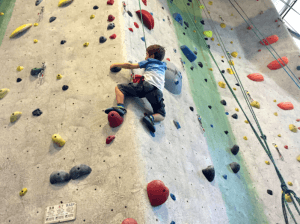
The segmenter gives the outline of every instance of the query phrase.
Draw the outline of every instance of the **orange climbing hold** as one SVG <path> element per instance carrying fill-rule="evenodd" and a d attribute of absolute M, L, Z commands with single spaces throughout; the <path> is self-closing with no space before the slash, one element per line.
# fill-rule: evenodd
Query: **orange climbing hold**
<path fill-rule="evenodd" d="M 264 81 L 264 78 L 261 74 L 257 73 L 252 73 L 254 74 L 250 74 L 247 76 L 250 80 L 258 82 Z"/>
<path fill-rule="evenodd" d="M 276 105 L 278 106 L 278 107 L 284 110 L 290 110 L 294 109 L 294 107 L 292 103 L 290 102 L 282 102 Z"/>
<path fill-rule="evenodd" d="M 282 61 L 279 57 L 278 59 L 273 61 L 266 66 L 271 70 L 276 70 L 280 68 L 281 68 L 281 64 L 283 68 L 288 62 L 289 62 L 287 57 L 283 56 L 285 57 L 281 57 L 282 59 Z M 280 65 L 279 63 L 280 61 Z"/>
<path fill-rule="evenodd" d="M 148 11 L 144 10 L 140 10 L 136 11 L 137 14 L 140 19 L 141 19 L 141 13 L 142 15 L 143 23 L 144 23 L 146 27 L 150 30 L 154 28 L 154 19 L 153 17 Z"/>
<path fill-rule="evenodd" d="M 268 37 L 264 39 L 263 38 L 263 43 L 261 40 L 260 42 L 263 46 L 264 44 L 267 45 L 275 43 L 279 40 L 279 37 L 277 35 L 273 35 Z"/>

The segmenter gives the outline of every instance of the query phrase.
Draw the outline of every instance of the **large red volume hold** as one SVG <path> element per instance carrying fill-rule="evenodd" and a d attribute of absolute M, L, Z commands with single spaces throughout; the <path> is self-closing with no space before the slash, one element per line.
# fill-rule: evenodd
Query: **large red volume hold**
<path fill-rule="evenodd" d="M 278 106 L 278 107 L 284 110 L 290 110 L 294 109 L 294 107 L 292 103 L 290 102 L 282 102 L 276 105 Z"/>
<path fill-rule="evenodd" d="M 158 206 L 162 204 L 168 199 L 169 193 L 169 189 L 165 186 L 163 182 L 159 180 L 154 180 L 149 183 L 148 182 L 147 189 L 148 197 L 152 206 Z"/>
<path fill-rule="evenodd" d="M 154 19 L 152 15 L 147 11 L 145 10 L 141 10 L 142 12 L 142 16 L 143 22 L 148 29 L 150 30 L 154 28 Z M 141 19 L 141 14 L 139 9 L 138 11 L 136 11 L 137 14 L 140 19 Z"/>
<path fill-rule="evenodd" d="M 267 45 L 275 43 L 279 40 L 279 37 L 277 35 L 273 35 L 268 37 L 264 39 L 263 38 L 263 43 L 261 40 L 260 42 L 263 46 L 264 44 Z"/>
<path fill-rule="evenodd" d="M 254 74 L 250 74 L 247 76 L 250 80 L 259 82 L 264 81 L 264 78 L 261 74 L 257 73 L 252 73 Z"/>
<path fill-rule="evenodd" d="M 283 68 L 288 62 L 289 62 L 287 57 L 283 56 L 285 57 L 281 57 L 282 59 L 282 61 L 279 57 L 278 59 L 273 61 L 266 66 L 271 70 L 276 70 L 280 68 L 281 68 L 281 64 Z M 280 61 L 280 65 L 279 63 Z"/>
<path fill-rule="evenodd" d="M 137 221 L 132 218 L 128 218 L 124 220 L 123 220 L 122 224 L 138 224 Z"/>
<path fill-rule="evenodd" d="M 111 111 L 110 113 L 109 111 L 108 118 L 108 122 L 109 120 L 110 127 L 115 128 L 113 127 L 117 127 L 123 123 L 123 117 L 122 117 L 115 111 Z"/>

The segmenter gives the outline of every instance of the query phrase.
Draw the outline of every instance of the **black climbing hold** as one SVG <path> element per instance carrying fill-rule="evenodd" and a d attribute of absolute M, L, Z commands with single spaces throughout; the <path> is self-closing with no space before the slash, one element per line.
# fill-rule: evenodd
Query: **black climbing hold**
<path fill-rule="evenodd" d="M 95 10 L 99 8 L 96 4 L 93 8 Z"/>
<path fill-rule="evenodd" d="M 228 131 L 224 131 L 224 132 L 227 136 L 228 132 Z"/>
<path fill-rule="evenodd" d="M 221 73 L 225 73 L 225 70 L 222 70 Z"/>
<path fill-rule="evenodd" d="M 176 53 L 176 49 L 173 49 L 175 53 Z"/>
<path fill-rule="evenodd" d="M 210 49 L 210 45 L 207 45 L 208 49 Z"/>
<path fill-rule="evenodd" d="M 51 17 L 49 20 L 50 23 L 54 21 L 55 19 L 56 21 L 56 17 Z"/>
<path fill-rule="evenodd" d="M 238 155 L 237 154 L 239 151 L 239 146 L 238 145 L 234 145 L 231 149 L 231 151 L 234 155 Z"/>
<path fill-rule="evenodd" d="M 184 28 L 187 29 L 187 27 Z"/>
<path fill-rule="evenodd" d="M 233 172 L 236 173 L 240 170 L 240 165 L 238 163 L 234 162 L 230 163 L 232 164 L 229 164 Z"/>
<path fill-rule="evenodd" d="M 224 64 L 224 60 L 220 60 L 223 62 Z"/>
<path fill-rule="evenodd" d="M 131 17 L 133 17 L 132 13 L 129 11 L 127 11 L 128 15 Z"/>
<path fill-rule="evenodd" d="M 197 51 L 193 51 L 194 54 L 197 55 Z"/>
<path fill-rule="evenodd" d="M 207 79 L 203 79 L 205 80 L 206 83 L 207 81 Z"/>
<path fill-rule="evenodd" d="M 300 70 L 300 66 L 297 66 L 297 70 Z"/>
<path fill-rule="evenodd" d="M 184 35 L 186 34 L 184 33 L 183 33 Z"/>
<path fill-rule="evenodd" d="M 222 100 L 220 101 L 222 105 L 226 106 L 226 101 L 224 100 Z"/>
<path fill-rule="evenodd" d="M 70 173 L 71 180 L 72 179 L 74 180 L 84 175 L 89 174 L 90 174 L 92 170 L 89 166 L 82 164 L 75 166 L 71 169 L 69 173 Z"/>
<path fill-rule="evenodd" d="M 208 166 L 207 168 L 202 170 L 202 172 L 209 182 L 212 182 L 214 179 L 215 175 L 215 171 L 213 166 Z"/>
<path fill-rule="evenodd" d="M 173 196 L 172 192 L 170 195 L 173 200 L 176 201 L 176 198 L 174 194 Z"/>
<path fill-rule="evenodd" d="M 231 116 L 235 119 L 238 119 L 238 115 L 236 113 Z"/>
<path fill-rule="evenodd" d="M 203 68 L 203 64 L 200 62 L 198 62 L 198 65 L 202 68 Z"/>
<path fill-rule="evenodd" d="M 188 22 L 184 21 L 184 23 L 188 28 L 189 26 Z"/>
<path fill-rule="evenodd" d="M 208 105 L 209 109 L 213 108 L 209 105 L 209 107 Z"/>
<path fill-rule="evenodd" d="M 122 68 L 118 67 L 113 67 L 112 69 L 111 67 L 111 72 L 117 72 L 121 71 Z"/>
<path fill-rule="evenodd" d="M 161 8 L 164 10 L 164 7 Z"/>
<path fill-rule="evenodd" d="M 17 78 L 17 82 L 21 82 L 23 80 L 21 78 Z"/>
<path fill-rule="evenodd" d="M 201 22 L 201 24 L 205 25 L 205 24 L 204 20 L 199 21 Z"/>
<path fill-rule="evenodd" d="M 64 89 L 64 91 L 68 89 L 69 87 L 66 85 L 65 84 L 62 88 L 63 91 Z"/>
<path fill-rule="evenodd" d="M 114 23 L 110 23 L 107 28 L 109 30 L 113 29 L 115 26 L 115 24 Z"/>
<path fill-rule="evenodd" d="M 36 0 L 35 5 L 38 6 L 42 1 L 43 0 Z"/>
<path fill-rule="evenodd" d="M 190 69 L 193 71 L 194 67 L 192 66 Z"/>
<path fill-rule="evenodd" d="M 208 40 L 208 38 L 203 38 L 206 40 Z"/>
<path fill-rule="evenodd" d="M 269 195 L 273 195 L 273 194 L 272 190 L 267 190 L 267 192 Z"/>
<path fill-rule="evenodd" d="M 62 40 L 61 42 L 62 46 L 65 42 L 66 44 L 66 40 Z"/>
<path fill-rule="evenodd" d="M 194 111 L 194 108 L 192 107 L 189 108 L 191 109 L 189 110 Z"/>
<path fill-rule="evenodd" d="M 43 112 L 39 109 L 37 109 L 32 112 L 33 116 L 40 116 Z"/>
<path fill-rule="evenodd" d="M 50 183 L 52 184 L 59 183 L 63 182 L 68 181 L 70 180 L 70 176 L 69 173 L 68 173 L 64 171 L 57 171 L 53 172 L 50 176 Z"/>
<path fill-rule="evenodd" d="M 240 86 L 239 83 L 234 84 L 237 86 Z"/>
<path fill-rule="evenodd" d="M 190 3 L 187 3 L 188 6 L 190 6 Z"/>
<path fill-rule="evenodd" d="M 33 68 L 31 71 L 31 75 L 34 76 L 38 75 L 42 70 L 42 68 Z"/>
<path fill-rule="evenodd" d="M 107 39 L 103 36 L 101 36 L 99 40 L 100 43 L 102 43 L 106 42 Z"/>
<path fill-rule="evenodd" d="M 188 1 L 192 3 L 192 0 L 188 0 Z"/>

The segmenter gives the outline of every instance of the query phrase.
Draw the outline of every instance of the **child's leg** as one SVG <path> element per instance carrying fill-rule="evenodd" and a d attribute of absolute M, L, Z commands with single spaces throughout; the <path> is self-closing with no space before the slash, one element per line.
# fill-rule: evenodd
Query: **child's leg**
<path fill-rule="evenodd" d="M 123 93 L 121 92 L 117 86 L 116 85 L 115 90 L 116 96 L 117 104 L 124 104 L 124 98 L 125 98 Z"/>

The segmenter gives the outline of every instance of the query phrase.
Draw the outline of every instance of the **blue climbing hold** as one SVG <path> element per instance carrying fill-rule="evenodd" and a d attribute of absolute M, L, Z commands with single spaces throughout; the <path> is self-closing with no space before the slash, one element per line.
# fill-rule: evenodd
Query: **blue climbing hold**
<path fill-rule="evenodd" d="M 191 62 L 195 61 L 197 58 L 197 56 L 185 45 L 184 45 L 180 47 L 182 51 L 185 55 L 187 59 Z"/>
<path fill-rule="evenodd" d="M 177 52 L 175 48 L 173 49 L 175 53 Z"/>
<path fill-rule="evenodd" d="M 169 224 L 175 224 L 175 222 L 173 221 Z"/>
<path fill-rule="evenodd" d="M 172 192 L 170 195 L 173 200 L 176 201 L 176 198 L 174 194 L 173 196 Z"/>
<path fill-rule="evenodd" d="M 162 20 L 165 21 L 165 19 Z"/>
<path fill-rule="evenodd" d="M 173 17 L 177 22 L 181 24 L 182 27 L 183 25 L 183 20 L 182 16 L 178 13 L 174 13 L 173 16 Z"/>
<path fill-rule="evenodd" d="M 224 113 L 227 115 L 229 115 L 229 113 L 227 112 Z"/>
<path fill-rule="evenodd" d="M 150 14 L 153 16 L 153 15 L 152 11 Z"/>
<path fill-rule="evenodd" d="M 213 125 L 209 125 L 212 127 L 213 129 Z"/>
<path fill-rule="evenodd" d="M 223 175 L 223 178 L 227 180 L 227 175 Z"/>
<path fill-rule="evenodd" d="M 143 39 L 141 40 L 145 42 L 145 38 L 144 37 L 140 38 Z"/>
<path fill-rule="evenodd" d="M 177 129 L 180 129 L 181 127 L 179 123 L 180 122 L 178 122 L 174 120 L 173 121 Z"/>
<path fill-rule="evenodd" d="M 297 66 L 297 70 L 300 70 L 300 66 Z"/>
<path fill-rule="evenodd" d="M 197 49 L 198 48 L 194 47 L 195 51 L 197 51 Z"/>

